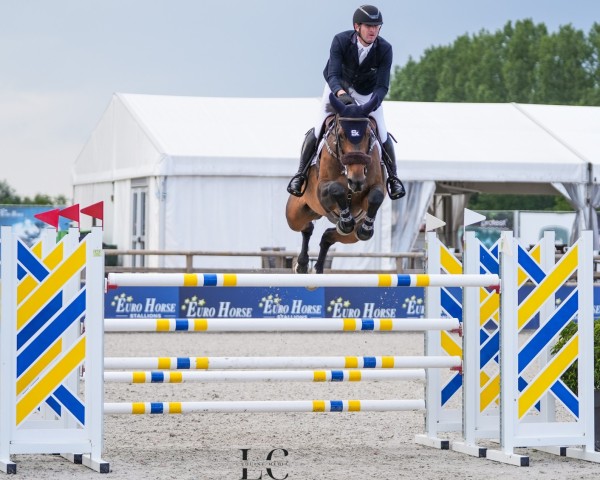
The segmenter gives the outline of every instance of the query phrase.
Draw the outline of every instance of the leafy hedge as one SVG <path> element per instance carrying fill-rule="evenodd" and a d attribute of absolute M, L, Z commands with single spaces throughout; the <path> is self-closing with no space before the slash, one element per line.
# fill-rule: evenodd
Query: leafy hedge
<path fill-rule="evenodd" d="M 594 324 L 594 386 L 595 390 L 600 390 L 600 320 L 596 320 Z M 555 354 L 567 343 L 578 330 L 578 326 L 576 322 L 572 321 L 560 332 L 557 342 L 550 351 Z M 561 378 L 568 388 L 572 390 L 576 395 L 578 392 L 578 382 L 577 367 L 578 363 L 576 360 L 563 374 Z"/>

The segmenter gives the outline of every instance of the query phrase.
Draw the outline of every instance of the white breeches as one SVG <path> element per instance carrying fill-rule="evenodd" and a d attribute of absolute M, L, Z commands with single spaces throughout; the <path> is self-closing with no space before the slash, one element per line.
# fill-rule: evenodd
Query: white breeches
<path fill-rule="evenodd" d="M 323 94 L 321 104 L 318 120 L 314 131 L 316 136 L 318 137 L 324 121 L 331 113 L 326 111 L 326 107 L 329 103 L 329 95 L 331 91 L 328 84 L 326 82 Z M 388 134 L 384 119 L 383 109 L 383 105 L 382 105 L 374 111 L 369 114 L 376 122 L 380 138 L 383 143 L 387 142 Z M 360 105 L 364 104 L 370 100 L 373 94 L 365 95 L 359 94 L 351 88 L 348 92 L 356 101 Z"/>

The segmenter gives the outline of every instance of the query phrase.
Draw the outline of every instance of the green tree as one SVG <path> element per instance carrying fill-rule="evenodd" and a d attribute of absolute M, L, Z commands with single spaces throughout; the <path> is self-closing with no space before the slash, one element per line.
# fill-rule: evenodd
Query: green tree
<path fill-rule="evenodd" d="M 567 25 L 560 28 L 558 33 L 540 38 L 539 57 L 534 72 L 534 81 L 535 93 L 533 97 L 533 103 L 559 104 L 570 105 L 580 105 L 585 102 L 587 94 L 593 87 L 594 81 L 589 67 L 591 58 L 590 46 L 582 32 Z"/>
<path fill-rule="evenodd" d="M 505 41 L 505 46 L 504 60 L 502 68 L 502 77 L 505 85 L 506 97 L 507 101 L 522 103 L 532 103 L 535 91 L 534 84 L 534 73 L 538 59 L 540 39 L 547 36 L 547 28 L 542 24 L 536 25 L 530 20 L 516 22 L 514 28 L 510 22 L 504 27 L 503 33 Z"/>
<path fill-rule="evenodd" d="M 477 103 L 506 102 L 600 106 L 600 24 L 594 23 L 587 36 L 570 25 L 562 26 L 554 33 L 549 33 L 544 23 L 536 24 L 530 19 L 508 23 L 501 29 L 493 33 L 483 30 L 474 35 L 461 35 L 450 45 L 432 47 L 426 50 L 419 61 L 410 58 L 404 67 L 396 67 L 391 83 L 389 96 L 390 100 L 413 101 L 473 102 Z M 541 197 L 532 195 L 494 195 L 480 194 L 471 196 L 469 208 L 485 210 L 493 209 L 548 210 L 572 210 L 561 195 Z"/>
<path fill-rule="evenodd" d="M 409 101 L 436 101 L 437 93 L 439 86 L 439 78 L 441 74 L 441 68 L 446 57 L 450 49 L 449 47 L 439 47 L 426 50 L 424 55 L 418 63 L 411 58 L 403 68 L 396 66 L 390 88 L 390 98 L 394 100 Z"/>
<path fill-rule="evenodd" d="M 595 23 L 591 28 L 587 38 L 587 41 L 589 49 L 589 63 L 587 67 L 592 80 L 592 85 L 588 91 L 584 100 L 584 104 L 589 105 L 600 105 L 600 23 Z"/>
<path fill-rule="evenodd" d="M 0 180 L 0 204 L 20 204 L 22 199 L 17 195 L 15 190 L 4 180 Z"/>
<path fill-rule="evenodd" d="M 546 211 L 573 211 L 573 209 L 565 198 L 560 195 L 497 195 L 477 193 L 471 196 L 468 203 L 469 208 L 475 210 L 523 210 Z"/>
<path fill-rule="evenodd" d="M 59 195 L 55 197 L 52 197 L 46 194 L 37 194 L 32 198 L 26 196 L 23 198 L 16 194 L 15 189 L 8 184 L 6 180 L 0 180 L 0 204 L 22 205 L 67 205 L 67 198 L 63 195 Z"/>
<path fill-rule="evenodd" d="M 554 33 L 549 33 L 544 23 L 535 25 L 531 19 L 508 23 L 501 29 L 493 33 L 483 30 L 474 35 L 461 35 L 451 45 L 432 47 L 426 50 L 418 62 L 410 58 L 405 66 L 395 68 L 388 95 L 391 100 L 414 101 L 477 102 L 511 102 L 580 105 L 600 105 L 600 24 L 594 23 L 587 36 L 570 25 L 562 26 Z"/>

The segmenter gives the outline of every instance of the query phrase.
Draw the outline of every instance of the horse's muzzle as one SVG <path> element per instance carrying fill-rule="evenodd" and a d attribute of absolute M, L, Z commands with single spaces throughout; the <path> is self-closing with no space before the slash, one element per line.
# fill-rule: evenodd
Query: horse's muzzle
<path fill-rule="evenodd" d="M 348 178 L 348 186 L 349 190 L 353 193 L 358 193 L 362 191 L 365 185 L 365 182 L 361 180 L 358 181 L 351 178 Z"/>

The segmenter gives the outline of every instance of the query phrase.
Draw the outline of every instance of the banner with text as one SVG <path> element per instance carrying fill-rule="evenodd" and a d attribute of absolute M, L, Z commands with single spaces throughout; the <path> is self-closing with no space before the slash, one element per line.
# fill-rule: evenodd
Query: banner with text
<path fill-rule="evenodd" d="M 287 318 L 291 317 L 306 318 L 422 318 L 425 314 L 424 289 L 419 287 L 370 288 L 332 287 L 310 289 L 298 287 L 283 288 L 241 287 L 230 288 L 200 287 L 124 287 L 108 292 L 105 297 L 105 318 Z M 594 287 L 594 317 L 600 319 L 600 287 Z M 558 290 L 555 300 L 557 305 L 564 301 L 572 291 L 573 287 L 563 287 Z M 522 300 L 531 293 L 533 287 L 529 285 L 520 289 L 519 296 Z M 460 299 L 460 288 L 451 294 Z M 538 321 L 535 316 L 531 327 Z"/>

